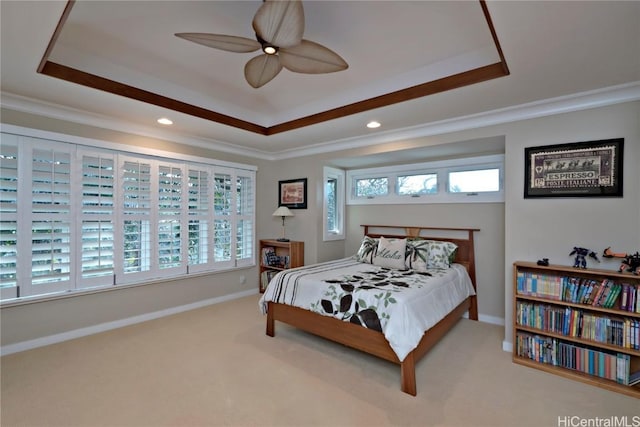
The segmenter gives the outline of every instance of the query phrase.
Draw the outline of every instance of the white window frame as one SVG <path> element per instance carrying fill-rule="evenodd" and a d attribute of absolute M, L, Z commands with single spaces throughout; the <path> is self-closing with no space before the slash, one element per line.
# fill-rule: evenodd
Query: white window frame
<path fill-rule="evenodd" d="M 323 195 L 323 241 L 341 240 L 345 239 L 345 171 L 340 169 L 325 166 L 323 169 L 323 185 L 322 189 Z M 327 214 L 328 216 L 328 196 L 325 190 L 328 179 L 336 179 L 336 194 L 335 196 L 336 204 L 335 208 L 336 212 L 336 227 L 333 231 L 328 229 Z"/>
<path fill-rule="evenodd" d="M 373 168 L 350 170 L 346 172 L 347 200 L 347 205 L 390 204 L 418 204 L 441 203 L 499 203 L 504 202 L 504 154 L 499 154 L 421 163 Z M 489 192 L 457 193 L 448 192 L 448 173 L 453 172 L 499 168 L 499 191 Z M 397 177 L 413 174 L 431 174 L 436 173 L 438 177 L 438 192 L 430 194 L 418 194 L 398 195 Z M 389 184 L 389 194 L 372 197 L 355 197 L 355 184 L 358 179 L 379 178 L 387 177 Z"/>
<path fill-rule="evenodd" d="M 4 124 L 1 135 L 2 143 L 18 147 L 18 212 L 9 216 L 17 219 L 18 241 L 17 274 L 17 286 L 2 289 L 2 304 L 12 300 L 49 298 L 52 294 L 92 292 L 97 288 L 111 288 L 123 285 L 139 284 L 163 280 L 167 278 L 187 277 L 191 273 L 208 273 L 255 266 L 255 211 L 256 167 L 252 166 L 142 148 L 51 133 Z M 31 174 L 32 150 L 44 148 L 69 153 L 71 160 L 71 203 L 70 207 L 71 259 L 70 280 L 41 285 L 42 292 L 34 291 L 36 287 L 31 285 L 31 257 L 23 255 L 31 252 L 31 223 L 36 214 L 31 211 L 31 199 L 32 185 Z M 230 217 L 232 225 L 231 245 L 231 262 L 220 264 L 213 262 L 213 257 L 209 256 L 206 264 L 189 265 L 188 248 L 188 168 L 205 170 L 211 178 L 218 172 L 223 171 L 231 174 L 232 180 Z M 82 277 L 82 219 L 91 219 L 91 214 L 83 214 L 82 155 L 97 156 L 112 155 L 114 168 L 114 204 L 113 213 L 105 216 L 113 222 L 114 274 L 94 280 Z M 151 169 L 150 256 L 152 267 L 148 270 L 123 274 L 123 224 L 126 219 L 123 206 L 122 169 L 125 160 L 151 164 Z M 159 211 L 159 166 L 168 166 L 180 169 L 182 177 L 181 185 L 180 214 L 175 216 L 181 223 L 181 255 L 180 266 L 168 268 L 158 268 L 158 226 L 161 215 Z M 250 192 L 244 202 L 242 216 L 235 210 L 237 177 L 248 178 Z M 243 254 L 243 259 L 236 260 L 236 225 L 240 219 L 248 223 L 243 243 L 250 246 Z M 213 203 L 213 186 L 209 185 L 209 203 Z M 213 236 L 210 229 L 208 247 L 213 248 Z M 214 212 L 211 204 L 209 212 Z M 132 215 L 136 220 L 140 215 Z M 196 267 L 192 272 L 188 267 Z M 213 219 L 212 213 L 207 219 Z"/>

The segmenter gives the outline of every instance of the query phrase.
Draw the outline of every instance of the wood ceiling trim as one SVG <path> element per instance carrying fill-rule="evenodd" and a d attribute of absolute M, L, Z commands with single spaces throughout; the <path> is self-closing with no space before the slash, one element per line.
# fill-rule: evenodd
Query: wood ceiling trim
<path fill-rule="evenodd" d="M 319 123 L 326 121 L 383 107 L 442 92 L 496 78 L 505 76 L 503 64 L 501 62 L 489 65 L 411 87 L 336 108 L 319 113 L 269 127 L 267 135 L 271 135 Z"/>
<path fill-rule="evenodd" d="M 61 31 L 69 16 L 76 0 L 68 0 L 67 4 L 38 67 L 37 72 L 46 75 L 107 92 L 222 124 L 266 136 L 280 133 L 367 111 L 485 81 L 509 75 L 510 73 L 486 4 L 485 0 L 479 0 L 496 48 L 500 58 L 499 62 L 446 77 L 357 102 L 267 127 L 170 98 L 67 66 L 50 61 L 49 58 Z"/>
<path fill-rule="evenodd" d="M 46 75 L 100 90 L 140 101 L 200 118 L 260 134 L 267 135 L 267 128 L 253 123 L 180 101 L 105 78 L 50 61 L 46 61 L 40 72 Z"/>

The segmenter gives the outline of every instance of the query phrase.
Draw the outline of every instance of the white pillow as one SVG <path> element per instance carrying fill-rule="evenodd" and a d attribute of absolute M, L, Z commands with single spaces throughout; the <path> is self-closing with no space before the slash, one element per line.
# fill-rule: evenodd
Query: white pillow
<path fill-rule="evenodd" d="M 451 242 L 443 241 L 429 241 L 429 255 L 427 264 L 427 268 L 432 269 L 448 269 L 453 261 L 457 250 L 457 245 Z"/>
<path fill-rule="evenodd" d="M 381 236 L 380 238 L 377 251 L 373 258 L 373 264 L 382 267 L 393 269 L 398 269 L 402 270 L 406 269 L 405 264 L 406 239 L 387 239 Z"/>

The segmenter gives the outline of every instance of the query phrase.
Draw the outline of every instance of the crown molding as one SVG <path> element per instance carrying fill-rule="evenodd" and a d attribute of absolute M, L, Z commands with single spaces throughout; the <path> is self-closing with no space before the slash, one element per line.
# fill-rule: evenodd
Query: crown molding
<path fill-rule="evenodd" d="M 161 131 L 151 127 L 138 125 L 122 120 L 115 119 L 106 115 L 92 113 L 45 101 L 5 92 L 0 92 L 0 106 L 9 109 L 25 113 L 91 126 L 157 139 L 165 140 L 186 145 L 259 159 L 274 160 L 273 154 L 263 151 L 253 149 L 214 139 L 201 138 L 185 134 L 178 134 L 168 131 Z"/>
<path fill-rule="evenodd" d="M 300 149 L 282 151 L 278 153 L 278 159 L 284 159 L 314 155 L 349 149 L 394 142 L 423 137 L 438 135 L 548 116 L 640 100 L 640 81 L 543 100 L 435 122 L 399 129 L 391 130 L 368 136 L 348 138 L 314 145 Z"/>
<path fill-rule="evenodd" d="M 279 160 L 328 153 L 338 151 L 449 133 L 525 120 L 640 100 L 640 81 L 538 101 L 440 121 L 358 137 L 329 141 L 300 149 L 291 149 L 272 153 L 241 146 L 222 141 L 162 131 L 120 120 L 116 121 L 108 116 L 95 114 L 51 103 L 4 92 L 0 93 L 0 105 L 5 108 L 46 117 L 164 140 L 264 160 Z"/>

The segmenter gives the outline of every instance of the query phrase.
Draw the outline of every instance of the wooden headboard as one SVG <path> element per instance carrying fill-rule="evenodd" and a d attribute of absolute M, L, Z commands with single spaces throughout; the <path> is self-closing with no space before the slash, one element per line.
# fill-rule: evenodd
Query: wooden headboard
<path fill-rule="evenodd" d="M 475 290 L 476 286 L 475 252 L 474 247 L 474 233 L 481 230 L 473 228 L 457 228 L 435 227 L 385 225 L 361 225 L 364 229 L 364 235 L 374 238 L 383 236 L 389 238 L 417 238 L 442 241 L 450 241 L 458 246 L 454 262 L 464 265 L 468 271 Z M 448 235 L 454 236 L 456 237 L 448 237 Z"/>

